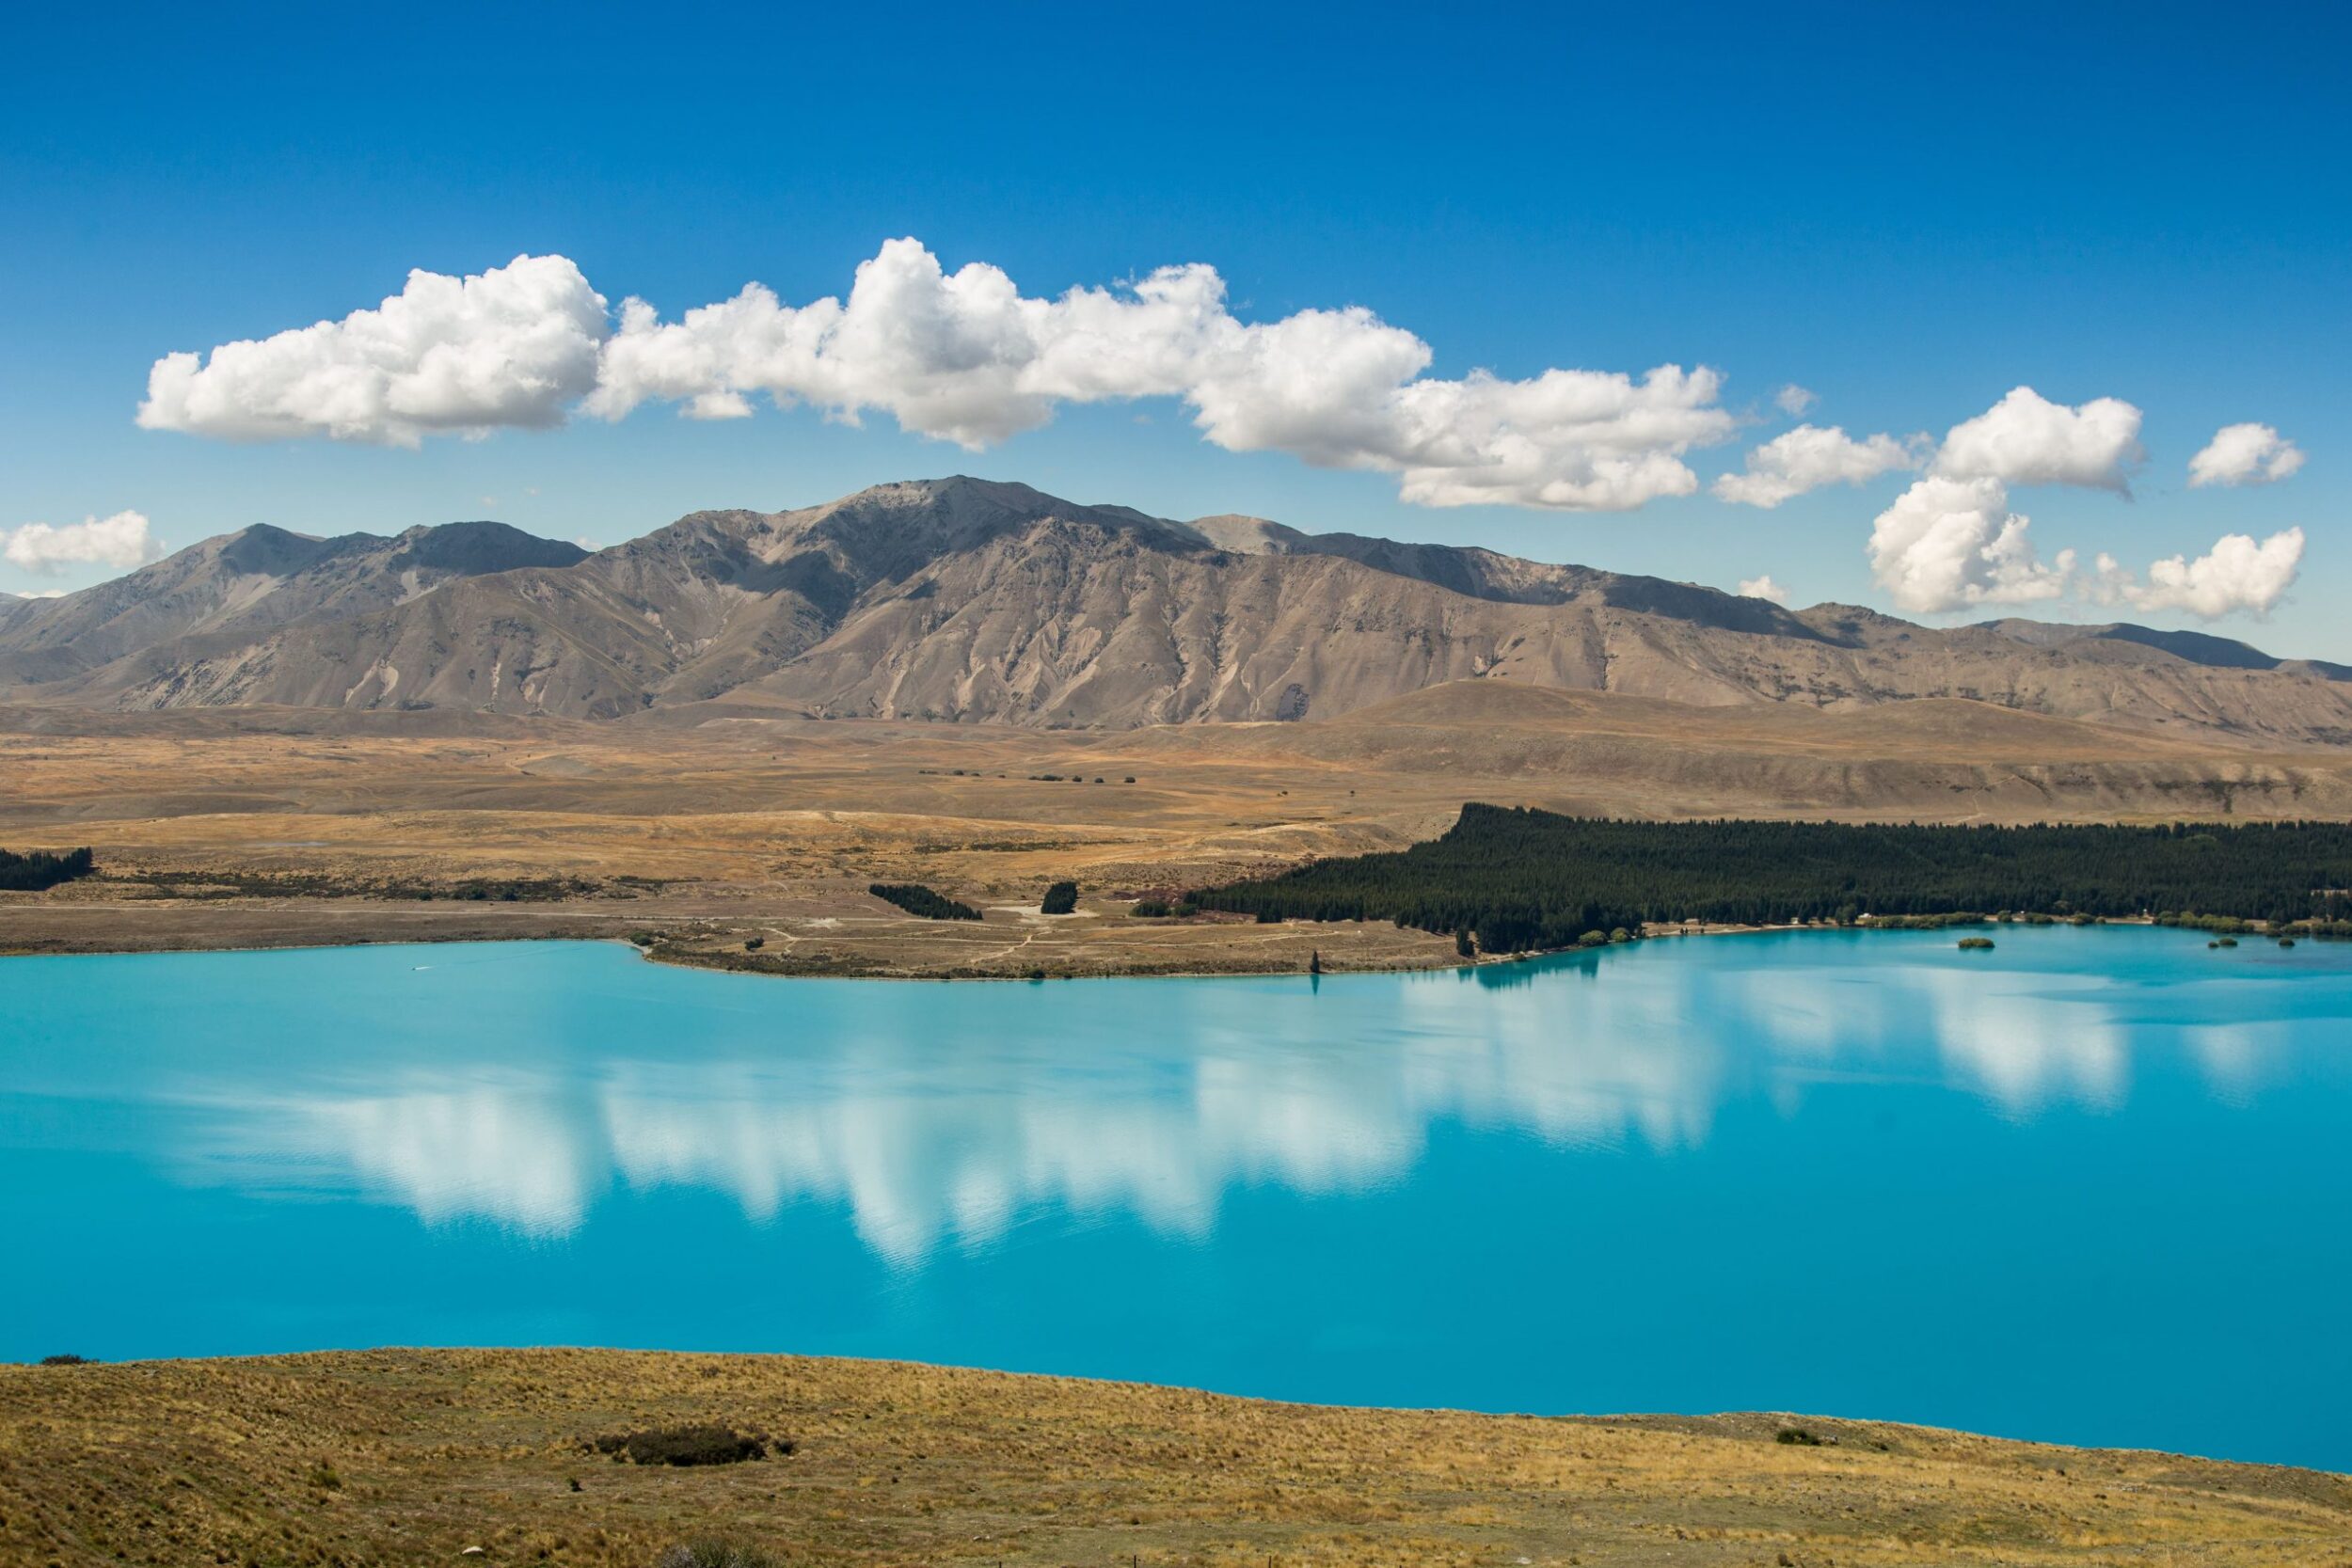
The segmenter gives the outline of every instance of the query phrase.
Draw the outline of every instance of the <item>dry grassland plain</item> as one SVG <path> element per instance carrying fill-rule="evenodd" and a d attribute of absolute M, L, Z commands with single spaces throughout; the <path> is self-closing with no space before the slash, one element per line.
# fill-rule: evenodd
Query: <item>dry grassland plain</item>
<path fill-rule="evenodd" d="M 1397 847 L 1439 832 L 1470 799 L 1643 817 L 1740 816 L 1937 821 L 2243 819 L 2352 816 L 2352 752 L 2265 752 L 2037 717 L 1972 702 L 1921 701 L 1840 714 L 1787 706 L 1714 707 L 1478 683 L 1435 689 L 1336 721 L 1089 732 L 807 720 L 723 704 L 599 724 L 463 714 L 210 710 L 139 715 L 0 709 L 0 847 L 95 847 L 103 876 L 41 895 L 0 895 L 0 951 L 57 952 L 548 936 L 655 938 L 657 957 L 812 974 L 1000 975 L 1301 970 L 1314 952 L 1334 969 L 1453 962 L 1450 942 L 1391 927 L 1134 921 L 1131 901 L 1327 856 Z M 915 921 L 866 894 L 876 881 L 923 881 L 986 910 L 980 923 Z M 1078 914 L 1048 919 L 1033 910 L 1045 885 L 1066 877 L 1084 890 Z"/>

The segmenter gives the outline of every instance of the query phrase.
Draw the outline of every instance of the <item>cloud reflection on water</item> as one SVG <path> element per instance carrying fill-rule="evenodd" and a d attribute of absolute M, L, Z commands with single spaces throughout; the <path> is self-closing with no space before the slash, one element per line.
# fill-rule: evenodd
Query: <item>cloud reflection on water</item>
<path fill-rule="evenodd" d="M 1726 1104 L 1752 1096 L 1790 1117 L 1823 1078 L 1923 1080 L 1977 1096 L 2016 1119 L 2062 1102 L 2114 1111 L 2128 1090 L 2129 1048 L 2111 987 L 2089 977 L 1921 964 L 1699 966 L 1612 958 L 1548 967 L 1528 985 L 1494 986 L 1452 974 L 1331 986 L 1312 999 L 1254 991 L 1182 993 L 1181 1017 L 1139 1025 L 1113 1041 L 1060 1038 L 1051 1026 L 963 1045 L 879 1033 L 719 1059 L 612 1053 L 438 1069 L 389 1066 L 269 1095 L 214 1085 L 205 1123 L 206 1169 L 234 1183 L 348 1186 L 437 1224 L 478 1218 L 546 1238 L 571 1234 L 613 1188 L 718 1190 L 757 1220 L 807 1201 L 842 1206 L 865 1244 L 894 1262 L 912 1263 L 944 1245 L 985 1247 L 1041 1209 L 1085 1217 L 1134 1216 L 1166 1234 L 1204 1239 L 1233 1189 L 1268 1184 L 1309 1196 L 1368 1191 L 1404 1179 L 1443 1122 L 1576 1149 L 1631 1149 L 1664 1155 L 1704 1145 Z M 2256 1046 L 2223 1030 L 2206 1030 L 2195 1047 L 2217 1084 L 2249 1083 Z"/>

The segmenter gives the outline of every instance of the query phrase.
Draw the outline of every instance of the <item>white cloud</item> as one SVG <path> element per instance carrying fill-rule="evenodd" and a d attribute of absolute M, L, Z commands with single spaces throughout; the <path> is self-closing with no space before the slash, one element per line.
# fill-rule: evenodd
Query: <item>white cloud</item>
<path fill-rule="evenodd" d="M 858 267 L 849 296 L 790 306 L 760 283 L 667 323 L 643 299 L 625 301 L 615 329 L 580 271 L 563 257 L 528 258 L 465 280 L 421 272 L 379 309 L 257 341 L 167 356 L 153 368 L 142 424 L 246 439 L 312 435 L 413 446 L 426 434 L 558 424 L 574 406 L 616 420 L 648 401 L 678 403 L 690 418 L 745 418 L 758 393 L 850 422 L 880 410 L 912 432 L 977 449 L 1048 421 L 1059 405 L 1157 397 L 1181 399 L 1209 441 L 1232 451 L 1282 451 L 1316 466 L 1394 472 L 1406 501 L 1434 506 L 1494 503 L 1565 510 L 1624 510 L 1698 487 L 1681 455 L 1736 434 L 1715 371 L 1663 365 L 1640 375 L 1556 368 L 1526 380 L 1426 378 L 1430 345 L 1362 309 L 1308 309 L 1271 323 L 1244 323 L 1228 309 L 1224 280 L 1208 265 L 1168 266 L 1126 286 L 1074 288 L 1055 298 L 1024 296 L 1001 269 L 975 262 L 949 274 L 918 241 L 898 239 Z"/>
<path fill-rule="evenodd" d="M 1782 412 L 1791 417 L 1802 417 L 1819 402 L 1817 395 L 1805 388 L 1790 383 L 1783 386 L 1774 394 L 1773 403 Z"/>
<path fill-rule="evenodd" d="M 309 436 L 414 448 L 428 434 L 483 435 L 497 427 L 553 427 L 595 387 L 600 345 L 608 331 L 605 301 L 565 257 L 525 257 L 464 279 L 416 269 L 398 295 L 334 321 L 218 346 L 208 356 L 176 352 L 154 363 L 137 420 L 145 427 L 248 441 Z"/>
<path fill-rule="evenodd" d="M 1996 478 L 1956 479 L 1932 476 L 1915 482 L 1876 519 L 1868 546 L 1874 578 L 1899 609 L 1914 612 L 1940 612 L 1984 605 L 2012 605 L 2050 600 L 2065 594 L 2074 573 L 2074 552 L 2062 550 L 2052 564 L 2042 563 L 2029 536 L 2029 518 L 2009 512 L 2006 486 Z"/>
<path fill-rule="evenodd" d="M 2117 399 L 2099 399 L 2070 409 L 2019 386 L 1986 413 L 1952 427 L 1928 472 L 1876 518 L 1867 548 L 1875 578 L 1900 610 L 1921 614 L 2050 601 L 2072 594 L 2147 611 L 2182 610 L 2206 619 L 2271 610 L 2296 578 L 2305 542 L 2299 528 L 2258 543 L 2247 535 L 2227 535 L 2193 562 L 2184 555 L 2152 562 L 2143 579 L 2103 553 L 2089 573 L 2078 572 L 2076 552 L 2063 549 L 2045 564 L 2031 537 L 2029 518 L 2009 511 L 2008 484 L 2058 482 L 2128 492 L 2124 469 L 2140 459 L 2140 410 Z M 2266 426 L 2249 424 L 2224 428 L 2192 464 L 2192 483 L 2261 482 L 2293 473 L 2302 454 Z M 1758 461 L 1775 443 L 1751 454 L 1749 483 L 1773 468 Z M 1742 481 L 1727 475 L 1717 489 L 1730 499 Z"/>
<path fill-rule="evenodd" d="M 2182 554 L 2153 562 L 2144 583 L 2122 569 L 2110 555 L 2099 557 L 2094 593 L 2104 602 L 2122 602 L 2142 611 L 2181 610 L 2209 620 L 2238 612 L 2267 613 L 2296 579 L 2306 539 L 2301 530 L 2293 527 L 2258 543 L 2250 535 L 2232 534 L 2220 538 L 2206 554 L 2191 561 Z"/>
<path fill-rule="evenodd" d="M 806 402 L 846 420 L 878 408 L 916 433 L 977 448 L 1046 422 L 1059 404 L 1165 396 L 1182 399 L 1209 441 L 1232 451 L 1283 451 L 1317 466 L 1396 472 L 1406 500 L 1434 507 L 1488 502 L 1567 510 L 1621 510 L 1697 487 L 1680 453 L 1733 434 L 1715 372 L 1662 366 L 1643 376 L 1559 369 L 1518 382 L 1477 372 L 1457 381 L 1422 377 L 1433 356 L 1426 342 L 1359 308 L 1304 310 L 1271 324 L 1245 324 L 1228 310 L 1224 280 L 1205 264 L 1162 268 L 1126 288 L 1075 288 L 1054 299 L 1024 297 L 1002 270 L 974 262 L 951 274 L 912 239 L 890 242 L 859 268 L 849 298 L 788 307 L 761 285 L 666 324 L 642 300 L 627 301 L 590 411 L 616 419 L 650 398 L 681 403 L 691 418 L 739 418 L 751 412 L 749 394 L 764 392 L 782 405 Z"/>
<path fill-rule="evenodd" d="M 1767 574 L 1756 578 L 1740 580 L 1737 592 L 1741 596 L 1759 598 L 1784 607 L 1789 603 L 1789 592 Z"/>
<path fill-rule="evenodd" d="M 0 557 L 13 566 L 52 576 L 82 565 L 103 565 L 128 570 L 157 559 L 164 553 L 161 542 L 152 535 L 150 518 L 135 511 L 125 510 L 103 518 L 89 516 L 82 522 L 59 527 L 41 522 L 27 523 L 12 531 L 0 531 Z"/>
<path fill-rule="evenodd" d="M 1805 423 L 1749 451 L 1744 473 L 1721 475 L 1710 487 L 1718 499 L 1770 509 L 1799 494 L 1836 482 L 1856 485 L 1893 470 L 1917 468 L 1925 459 L 1926 436 L 1900 439 L 1880 433 L 1856 441 L 1839 427 L 1819 428 Z"/>
<path fill-rule="evenodd" d="M 2021 385 L 1983 414 L 1957 425 L 1947 433 L 1931 470 L 1936 476 L 1955 480 L 1996 480 L 2006 484 L 2066 483 L 2129 492 L 2124 469 L 2143 455 L 2137 438 L 2142 417 L 2139 408 L 2115 398 L 2101 398 L 2072 407 L 2051 402 Z"/>
<path fill-rule="evenodd" d="M 2192 486 L 2262 484 L 2284 480 L 2299 470 L 2306 455 L 2273 427 L 2253 421 L 2224 426 L 2190 461 L 2188 483 Z"/>
<path fill-rule="evenodd" d="M 2306 539 L 2300 528 L 2283 531 L 2259 543 L 2247 534 L 2226 535 L 2194 562 L 2182 554 L 2152 562 L 2143 578 L 2103 553 L 2089 573 L 2077 571 L 2077 552 L 2066 548 L 2044 564 L 2031 538 L 2029 518 L 2009 512 L 2006 487 L 1996 479 L 1954 480 L 1931 475 L 1915 483 L 1876 519 L 1868 547 L 1874 577 L 1900 610 L 1923 614 L 2049 601 L 2074 594 L 2106 605 L 2122 604 L 2144 612 L 2178 610 L 2209 620 L 2242 612 L 2263 614 L 2274 608 L 2296 578 Z"/>

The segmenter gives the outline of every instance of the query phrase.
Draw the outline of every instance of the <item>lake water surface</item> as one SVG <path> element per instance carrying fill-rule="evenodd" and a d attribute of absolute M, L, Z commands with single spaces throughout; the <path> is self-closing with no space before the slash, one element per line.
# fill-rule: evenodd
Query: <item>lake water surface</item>
<path fill-rule="evenodd" d="M 1668 941 L 1506 968 L 1406 976 L 984 984 L 788 981 L 661 969 L 613 944 L 525 944 L 0 960 L 0 1224 L 11 1276 L 0 1302 L 0 1360 L 69 1351 L 110 1359 L 399 1344 L 570 1343 L 840 1354 L 1138 1379 L 1291 1399 L 1549 1412 L 1794 1409 L 2352 1469 L 2352 945 L 2207 947 L 2201 936 L 2138 929 L 2001 929 L 1995 953 L 1961 954 L 1950 933 L 1796 934 Z"/>

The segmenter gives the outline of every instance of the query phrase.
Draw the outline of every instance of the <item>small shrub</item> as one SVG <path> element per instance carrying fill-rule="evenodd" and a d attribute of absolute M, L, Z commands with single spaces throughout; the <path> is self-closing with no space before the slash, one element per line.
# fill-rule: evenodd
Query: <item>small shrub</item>
<path fill-rule="evenodd" d="M 38 1364 L 46 1367 L 63 1367 L 91 1365 L 96 1364 L 94 1359 L 71 1353 L 44 1355 Z"/>
<path fill-rule="evenodd" d="M 732 1464 L 765 1459 L 771 1444 L 765 1433 L 746 1433 L 716 1423 L 693 1423 L 673 1427 L 645 1429 L 599 1436 L 589 1445 L 594 1450 L 636 1465 L 683 1467 Z M 795 1446 L 787 1440 L 773 1445 L 779 1454 L 789 1454 Z"/>
<path fill-rule="evenodd" d="M 1783 1427 L 1776 1433 L 1775 1441 L 1782 1445 L 1804 1446 L 1820 1446 L 1821 1440 L 1805 1429 L 1797 1427 Z"/>
<path fill-rule="evenodd" d="M 1171 914 L 1172 907 L 1163 899 L 1146 898 L 1136 902 L 1131 912 L 1132 916 L 1141 918 L 1163 918 Z"/>
<path fill-rule="evenodd" d="M 765 939 L 761 936 L 755 936 L 746 939 L 743 942 L 743 949 L 748 952 L 757 952 L 764 948 Z"/>
<path fill-rule="evenodd" d="M 698 1542 L 673 1545 L 657 1560 L 656 1568 L 783 1568 L 782 1560 L 755 1547 L 719 1542 Z"/>

